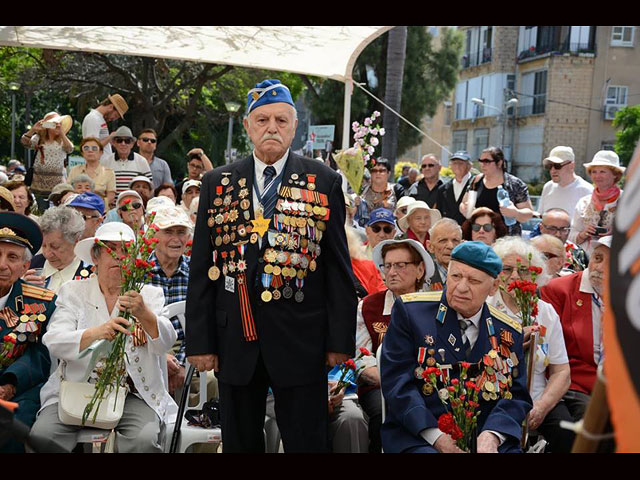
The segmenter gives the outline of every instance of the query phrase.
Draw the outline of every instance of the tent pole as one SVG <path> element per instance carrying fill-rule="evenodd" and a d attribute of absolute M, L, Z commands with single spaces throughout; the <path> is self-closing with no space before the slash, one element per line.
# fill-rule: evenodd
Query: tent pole
<path fill-rule="evenodd" d="M 347 78 L 345 82 L 344 106 L 343 109 L 343 122 L 342 145 L 342 150 L 350 148 L 350 140 L 351 136 L 350 133 L 351 127 L 350 123 L 351 111 L 351 98 L 353 87 L 351 83 L 353 79 Z"/>

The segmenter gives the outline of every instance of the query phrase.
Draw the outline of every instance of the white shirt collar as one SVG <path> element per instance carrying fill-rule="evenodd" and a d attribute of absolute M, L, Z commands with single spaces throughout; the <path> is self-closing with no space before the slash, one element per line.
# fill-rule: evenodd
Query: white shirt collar
<path fill-rule="evenodd" d="M 393 305 L 395 301 L 395 296 L 391 290 L 387 290 L 385 297 L 385 299 L 383 311 L 383 316 L 386 315 L 391 315 Z"/>
<path fill-rule="evenodd" d="M 482 307 L 478 312 L 471 317 L 465 317 L 459 313 L 457 313 L 458 320 L 466 319 L 471 321 L 476 328 L 479 328 L 479 324 L 483 309 Z"/>
<path fill-rule="evenodd" d="M 253 154 L 255 169 L 256 180 L 258 181 L 258 185 L 262 188 L 262 180 L 264 176 L 264 171 L 268 165 L 258 158 L 254 149 Z M 289 154 L 289 150 L 288 148 L 284 155 L 284 156 L 271 165 L 275 168 L 277 177 L 281 173 L 285 165 L 285 161 Z"/>
<path fill-rule="evenodd" d="M 593 294 L 597 294 L 590 282 L 589 277 L 589 272 L 588 267 L 583 271 L 582 278 L 580 284 L 579 291 L 584 293 Z"/>
<path fill-rule="evenodd" d="M 456 178 L 453 179 L 455 183 L 459 185 L 464 186 L 471 177 L 471 173 L 469 171 L 463 178 L 461 182 L 458 182 Z"/>

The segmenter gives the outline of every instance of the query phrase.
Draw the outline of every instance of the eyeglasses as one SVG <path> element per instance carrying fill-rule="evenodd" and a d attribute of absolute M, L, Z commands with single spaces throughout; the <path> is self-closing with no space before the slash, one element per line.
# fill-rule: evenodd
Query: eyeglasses
<path fill-rule="evenodd" d="M 134 202 L 134 203 L 125 204 L 119 207 L 119 210 L 124 212 L 131 209 L 132 210 L 138 209 L 142 207 L 142 203 L 138 202 Z"/>
<path fill-rule="evenodd" d="M 548 170 L 552 169 L 559 170 L 563 168 L 565 166 L 573 162 L 568 161 L 570 162 L 565 162 L 560 164 L 554 163 L 550 163 L 546 166 Z"/>
<path fill-rule="evenodd" d="M 133 139 L 128 137 L 117 137 L 113 139 L 115 143 L 120 143 L 129 144 L 133 142 Z"/>
<path fill-rule="evenodd" d="M 155 144 L 157 141 L 157 139 L 145 137 L 146 138 L 140 138 L 140 140 L 146 143 L 150 143 Z"/>
<path fill-rule="evenodd" d="M 520 277 L 526 277 L 530 276 L 530 272 L 528 268 L 529 267 L 523 266 L 519 268 L 517 268 L 508 266 L 504 266 L 502 272 L 508 276 L 506 277 L 510 277 L 514 271 L 518 271 L 517 272 Z"/>
<path fill-rule="evenodd" d="M 479 232 L 481 229 L 488 233 L 489 232 L 491 232 L 494 228 L 493 224 L 489 223 L 491 224 L 482 224 L 484 225 L 477 224 L 473 224 L 471 229 L 475 232 Z"/>
<path fill-rule="evenodd" d="M 497 160 L 489 159 L 485 159 L 479 158 L 481 159 L 476 160 L 480 163 L 484 164 L 493 163 L 497 163 Z"/>
<path fill-rule="evenodd" d="M 380 265 L 380 267 L 383 271 L 387 273 L 389 272 L 395 267 L 397 271 L 404 271 L 407 267 L 408 265 L 413 264 L 417 264 L 417 262 L 413 261 L 411 262 L 403 262 L 387 263 Z"/>
<path fill-rule="evenodd" d="M 553 254 L 555 253 L 547 252 L 542 252 L 542 253 L 547 260 L 556 259 L 554 258 L 559 258 L 559 255 Z"/>
<path fill-rule="evenodd" d="M 377 234 L 378 233 L 382 230 L 383 230 L 385 234 L 391 234 L 395 229 L 394 227 L 390 226 L 385 226 L 383 227 L 379 225 L 373 225 L 369 228 L 371 228 L 373 232 Z"/>
<path fill-rule="evenodd" d="M 100 219 L 102 216 L 98 214 L 99 215 L 88 215 L 82 214 L 82 216 L 86 222 L 87 221 L 93 219 Z"/>
<path fill-rule="evenodd" d="M 562 227 L 548 226 L 543 223 L 541 223 L 541 228 L 543 228 L 548 231 L 554 233 L 567 233 L 571 230 L 570 226 L 564 227 Z"/>
<path fill-rule="evenodd" d="M 422 170 L 423 169 L 428 168 L 432 168 L 436 166 L 438 164 L 425 164 L 421 165 Z"/>
<path fill-rule="evenodd" d="M 82 147 L 83 151 L 89 152 L 87 151 L 98 151 L 99 149 L 99 147 L 94 145 L 85 145 Z"/>

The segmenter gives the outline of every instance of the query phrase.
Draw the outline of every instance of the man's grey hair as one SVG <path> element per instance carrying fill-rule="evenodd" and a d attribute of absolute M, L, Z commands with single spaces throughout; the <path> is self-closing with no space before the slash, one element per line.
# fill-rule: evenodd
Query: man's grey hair
<path fill-rule="evenodd" d="M 25 247 L 24 249 L 23 260 L 26 264 L 26 262 L 31 262 L 33 255 L 31 251 L 27 248 Z"/>
<path fill-rule="evenodd" d="M 456 229 L 462 237 L 462 230 L 459 224 L 455 220 L 446 217 L 439 220 L 431 226 L 428 232 L 431 240 L 436 229 L 439 225 L 447 225 Z"/>
<path fill-rule="evenodd" d="M 95 188 L 95 183 L 93 179 L 89 176 L 85 174 L 80 174 L 71 181 L 71 185 L 75 188 L 75 186 L 79 183 L 89 183 L 92 192 Z"/>
<path fill-rule="evenodd" d="M 417 168 L 413 167 L 411 167 L 409 171 L 409 175 L 413 174 L 417 175 L 419 174 L 419 170 Z"/>
<path fill-rule="evenodd" d="M 63 235 L 64 240 L 75 245 L 80 239 L 85 227 L 85 221 L 79 211 L 74 208 L 63 205 L 47 209 L 41 217 L 39 224 L 42 231 L 43 235 L 54 232 L 59 232 Z"/>

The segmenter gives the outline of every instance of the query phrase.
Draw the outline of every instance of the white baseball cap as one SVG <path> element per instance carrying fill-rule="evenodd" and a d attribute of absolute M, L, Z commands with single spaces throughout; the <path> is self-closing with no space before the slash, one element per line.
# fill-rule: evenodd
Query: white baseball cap
<path fill-rule="evenodd" d="M 142 181 L 146 183 L 153 189 L 153 184 L 151 180 L 147 177 L 142 175 L 141 176 L 137 176 L 132 179 L 129 185 L 129 188 L 132 188 L 133 184 L 137 182 Z"/>
<path fill-rule="evenodd" d="M 555 146 L 550 152 L 548 157 L 543 160 L 543 165 L 546 167 L 549 163 L 553 163 L 560 164 L 567 162 L 575 162 L 575 155 L 572 148 L 567 146 Z"/>
<path fill-rule="evenodd" d="M 133 196 L 137 198 L 138 198 L 142 203 L 143 201 L 139 193 L 134 190 L 125 190 L 119 194 L 117 198 L 116 205 L 119 205 L 121 200 L 129 196 Z"/>
<path fill-rule="evenodd" d="M 184 195 L 188 188 L 195 186 L 200 189 L 201 187 L 201 181 L 199 180 L 188 180 L 183 184 L 182 189 L 182 194 Z"/>
<path fill-rule="evenodd" d="M 75 245 L 74 252 L 76 256 L 86 263 L 94 265 L 94 261 L 91 257 L 91 250 L 97 240 L 104 241 L 113 241 L 117 242 L 124 241 L 135 241 L 136 236 L 133 230 L 127 224 L 120 222 L 111 222 L 101 225 L 97 230 L 94 237 L 87 238 L 80 241 Z"/>
<path fill-rule="evenodd" d="M 161 207 L 156 210 L 156 215 L 153 222 L 161 231 L 171 227 L 178 226 L 183 226 L 192 229 L 193 225 L 189 217 L 184 209 L 173 205 L 168 207 Z"/>

